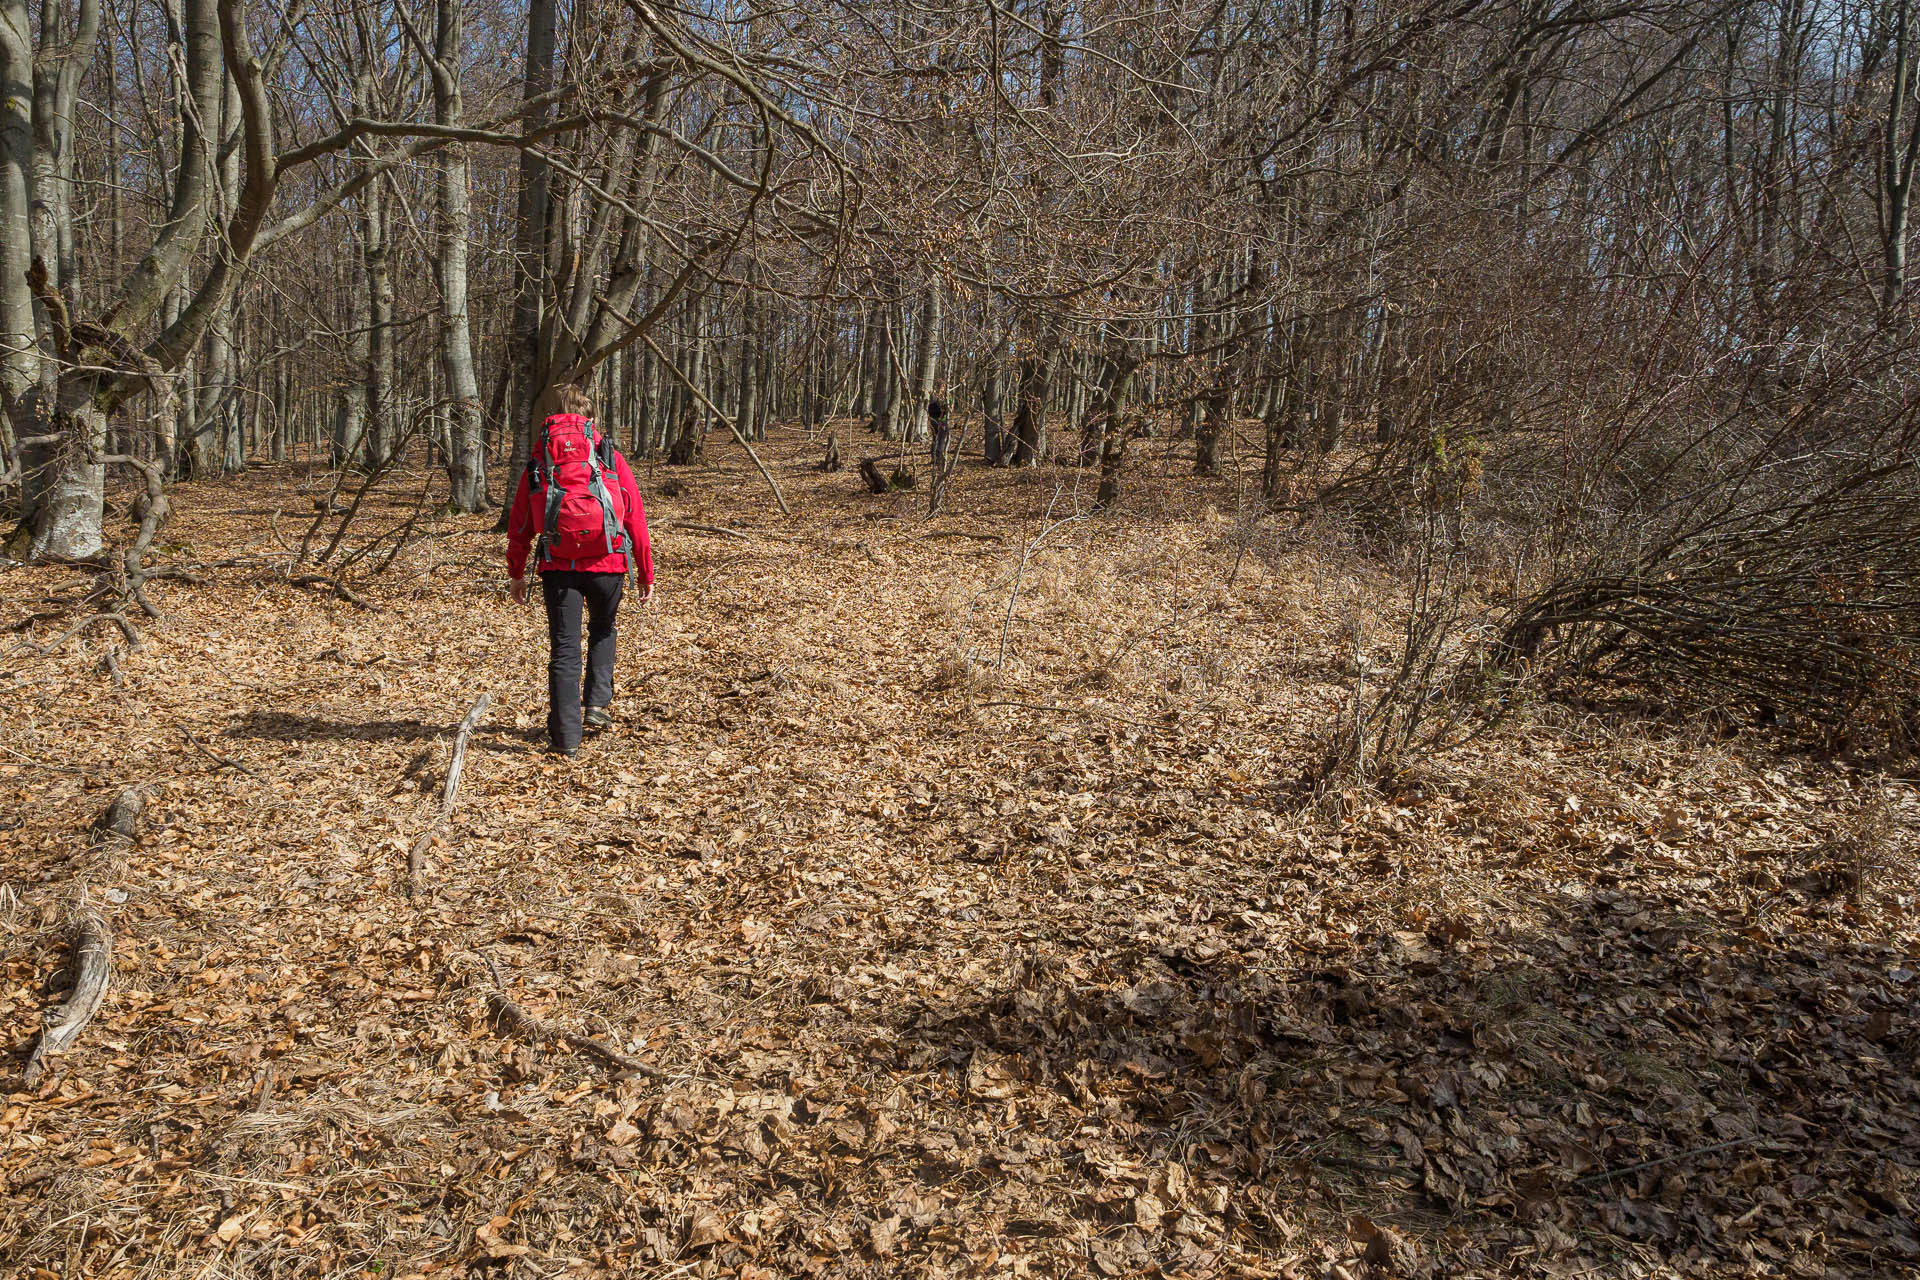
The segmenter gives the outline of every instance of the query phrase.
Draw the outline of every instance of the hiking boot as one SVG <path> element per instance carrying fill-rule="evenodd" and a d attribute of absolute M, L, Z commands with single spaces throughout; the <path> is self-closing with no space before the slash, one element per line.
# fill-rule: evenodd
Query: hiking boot
<path fill-rule="evenodd" d="M 589 707 L 584 710 L 584 723 L 586 727 L 598 730 L 604 730 L 612 727 L 613 720 L 608 710 L 603 707 Z"/>

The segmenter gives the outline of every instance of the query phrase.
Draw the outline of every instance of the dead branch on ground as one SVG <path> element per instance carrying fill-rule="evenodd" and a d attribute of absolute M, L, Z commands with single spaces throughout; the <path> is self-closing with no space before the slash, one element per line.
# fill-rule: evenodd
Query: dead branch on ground
<path fill-rule="evenodd" d="M 68 970 L 73 979 L 66 1001 L 43 1014 L 43 1023 L 37 1044 L 29 1055 L 24 1072 L 24 1085 L 30 1089 L 37 1086 L 46 1073 L 48 1059 L 71 1048 L 102 1004 L 111 981 L 112 934 L 103 917 L 89 909 L 76 920 Z"/>
<path fill-rule="evenodd" d="M 412 846 L 409 856 L 409 898 L 418 891 L 424 877 L 426 852 L 435 838 L 445 832 L 458 797 L 459 786 L 463 775 L 466 752 L 472 733 L 491 705 L 491 694 L 483 692 L 474 702 L 459 725 L 437 815 L 434 821 Z"/>
<path fill-rule="evenodd" d="M 344 600 L 365 611 L 378 611 L 379 607 L 354 591 L 337 578 L 320 574 L 303 574 L 290 577 L 288 581 L 290 585 L 301 587 L 320 588 L 340 599 Z"/>
<path fill-rule="evenodd" d="M 524 1039 L 536 1044 L 545 1041 L 556 1041 L 596 1060 L 604 1066 L 650 1078 L 662 1078 L 665 1074 L 654 1066 L 613 1048 L 602 1041 L 570 1031 L 533 1016 L 512 1000 L 500 989 L 488 994 L 488 1007 L 497 1029 L 507 1035 Z"/>
<path fill-rule="evenodd" d="M 183 729 L 182 732 L 187 742 L 220 766 L 233 769 L 255 779 L 264 781 L 260 774 L 239 762 L 215 752 L 204 744 L 190 731 Z"/>

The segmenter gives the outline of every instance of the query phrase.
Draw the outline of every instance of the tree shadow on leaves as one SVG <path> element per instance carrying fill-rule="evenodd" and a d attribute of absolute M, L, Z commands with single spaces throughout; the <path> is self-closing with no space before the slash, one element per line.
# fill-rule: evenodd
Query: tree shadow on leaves
<path fill-rule="evenodd" d="M 1090 1181 L 1089 1212 L 1157 1262 L 1178 1245 L 1184 1208 L 1230 1205 L 1226 1221 L 1264 1247 L 1284 1247 L 1303 1213 L 1351 1221 L 1355 1248 L 1380 1273 L 1421 1274 L 1445 1265 L 1607 1275 L 1642 1267 L 1756 1266 L 1808 1274 L 1881 1274 L 1920 1266 L 1920 1089 L 1914 1065 L 1915 964 L 1889 947 L 1816 928 L 1784 936 L 1627 894 L 1596 894 L 1541 930 L 1501 929 L 1482 939 L 1467 921 L 1437 921 L 1423 933 L 1385 933 L 1287 971 L 1240 957 L 1220 924 L 1155 929 L 1155 938 L 1036 951 L 1005 986 L 903 1013 L 901 1040 L 953 1072 L 963 1105 L 1009 1114 L 1025 1098 L 1052 1150 L 1071 1146 Z"/>
<path fill-rule="evenodd" d="M 458 721 L 437 723 L 416 719 L 385 719 L 350 721 L 281 711 L 252 710 L 224 732 L 226 737 L 293 742 L 326 741 L 388 742 L 451 739 L 459 727 Z M 546 728 L 538 725 L 525 729 L 505 725 L 481 727 L 472 738 L 472 749 L 494 753 L 523 754 L 544 749 L 547 739 Z"/>
<path fill-rule="evenodd" d="M 411 719 L 380 719 L 364 721 L 348 721 L 288 712 L 257 709 L 249 712 L 225 732 L 225 736 L 295 742 L 321 740 L 373 741 L 424 740 L 452 732 L 458 726 Z"/>

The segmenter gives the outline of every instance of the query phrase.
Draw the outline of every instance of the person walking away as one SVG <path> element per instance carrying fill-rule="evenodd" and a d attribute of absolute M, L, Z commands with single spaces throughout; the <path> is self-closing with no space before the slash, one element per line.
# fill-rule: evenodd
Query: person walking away
<path fill-rule="evenodd" d="M 609 728 L 616 649 L 616 616 L 629 570 L 635 570 L 637 599 L 644 605 L 653 597 L 654 569 L 643 504 L 627 461 L 593 422 L 593 404 L 583 389 L 569 385 L 554 390 L 549 413 L 540 425 L 510 511 L 507 563 L 512 599 L 524 604 L 527 594 L 526 571 L 530 555 L 540 576 L 549 634 L 549 711 L 547 721 L 550 751 L 571 757 L 579 747 L 585 726 Z M 587 624 L 584 695 L 581 624 L 584 609 Z"/>
<path fill-rule="evenodd" d="M 944 474 L 947 468 L 950 443 L 950 427 L 946 402 L 938 397 L 930 397 L 927 403 L 927 414 L 930 442 L 930 459 L 933 471 L 937 474 Z"/>

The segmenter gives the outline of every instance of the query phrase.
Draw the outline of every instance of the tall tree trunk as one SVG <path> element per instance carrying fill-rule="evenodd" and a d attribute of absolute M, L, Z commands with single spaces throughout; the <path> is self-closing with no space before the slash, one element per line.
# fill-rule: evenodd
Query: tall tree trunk
<path fill-rule="evenodd" d="M 1201 421 L 1196 432 L 1194 470 L 1196 475 L 1211 476 L 1218 473 L 1220 445 L 1227 430 L 1234 397 L 1233 367 L 1231 360 L 1218 370 L 1200 399 Z"/>
<path fill-rule="evenodd" d="M 190 474 L 198 480 L 218 476 L 222 468 L 225 452 L 224 431 L 227 405 L 232 398 L 235 367 L 232 309 L 230 305 L 220 309 L 211 321 L 203 348 L 204 360 L 197 389 L 186 454 Z"/>
<path fill-rule="evenodd" d="M 736 376 L 737 388 L 735 420 L 742 433 L 750 439 L 759 439 L 760 391 L 757 322 L 757 310 L 754 300 L 756 276 L 754 266 L 750 263 L 746 271 L 747 290 L 742 302 L 742 333 Z"/>
<path fill-rule="evenodd" d="M 451 410 L 448 457 L 451 505 L 460 511 L 477 512 L 486 506 L 485 460 L 480 392 L 474 361 L 469 302 L 468 240 L 470 219 L 469 162 L 465 146 L 455 144 L 438 152 L 440 226 L 437 267 L 442 314 L 441 363 Z M 433 72 L 436 124 L 455 128 L 463 122 L 463 101 L 460 77 L 463 31 L 462 0 L 438 0 Z"/>
<path fill-rule="evenodd" d="M 507 488 L 497 527 L 503 530 L 527 460 L 533 412 L 545 388 L 547 371 L 540 356 L 541 308 L 547 277 L 546 253 L 550 218 L 549 165 L 533 148 L 520 151 L 515 253 L 516 291 L 509 339 L 515 368 L 510 416 L 513 430 Z M 530 0 L 523 77 L 525 100 L 544 96 L 553 86 L 557 28 L 557 0 Z M 529 114 L 522 127 L 531 130 L 545 125 L 551 116 L 551 108 L 543 107 Z"/>
<path fill-rule="evenodd" d="M 1912 28 L 1913 0 L 1897 0 L 1894 31 L 1895 55 L 1887 123 L 1882 141 L 1879 192 L 1884 265 L 1881 295 L 1882 310 L 1890 316 L 1897 311 L 1905 295 L 1911 198 L 1916 166 L 1920 161 L 1920 100 L 1915 100 L 1915 37 Z M 1906 122 L 1906 138 L 1901 137 L 1903 116 L 1910 111 L 1913 117 Z"/>
<path fill-rule="evenodd" d="M 855 386 L 849 409 L 849 414 L 857 420 L 871 419 L 874 388 L 874 352 L 877 339 L 874 310 L 871 306 L 859 322 L 859 335 L 854 367 Z"/>
<path fill-rule="evenodd" d="M 991 467 L 1010 465 L 1012 460 L 1012 438 L 1005 421 L 1005 388 L 1003 366 L 1011 341 L 1011 328 L 1004 331 L 987 358 L 982 385 L 983 459 Z"/>
<path fill-rule="evenodd" d="M 1050 391 L 1052 344 L 1048 336 L 1036 335 L 1031 346 L 1022 354 L 1018 367 L 1016 394 L 1016 413 L 1013 431 L 1013 465 L 1035 467 L 1044 460 L 1047 450 L 1047 405 Z"/>
<path fill-rule="evenodd" d="M 1142 357 L 1132 341 L 1121 341 L 1109 355 L 1106 376 L 1094 414 L 1100 421 L 1100 477 L 1095 499 L 1098 509 L 1109 509 L 1119 501 L 1121 480 L 1134 427 L 1129 410 L 1130 395 Z"/>
<path fill-rule="evenodd" d="M 393 327 L 394 290 L 390 268 L 390 223 L 383 181 L 375 180 L 363 190 L 362 245 L 368 303 L 366 386 L 366 452 L 370 466 L 383 465 L 397 445 L 398 428 L 395 399 L 395 341 Z"/>
<path fill-rule="evenodd" d="M 353 466 L 361 460 L 365 441 L 368 406 L 371 326 L 368 285 L 362 263 L 351 263 L 347 269 L 351 277 L 348 325 L 350 333 L 348 356 L 350 375 L 341 389 L 333 436 L 333 461 L 336 466 Z"/>
<path fill-rule="evenodd" d="M 41 365 L 36 306 L 29 280 L 34 245 L 30 221 L 34 200 L 34 126 L 32 97 L 17 88 L 33 82 L 35 51 L 27 37 L 31 27 L 27 0 L 5 0 L 0 5 L 0 82 L 7 87 L 0 95 L 0 405 L 5 408 L 5 452 L 11 456 L 16 437 L 43 434 L 50 428 L 51 407 L 40 400 L 38 384 Z"/>
<path fill-rule="evenodd" d="M 943 311 L 940 285 L 937 279 L 927 283 L 921 306 L 919 343 L 913 380 L 913 401 L 907 408 L 906 438 L 913 443 L 926 442 L 928 435 L 927 406 L 934 393 L 941 350 Z"/>
<path fill-rule="evenodd" d="M 61 439 L 19 449 L 27 534 L 24 550 L 32 559 L 88 558 L 101 550 L 105 468 L 95 460 L 106 448 L 106 416 L 85 394 L 85 380 L 63 375 L 59 366 L 78 353 L 55 348 L 64 320 L 55 326 L 55 312 L 71 317 L 75 274 L 73 258 L 74 103 L 79 83 L 93 57 L 98 30 L 99 0 L 81 0 L 71 32 L 67 29 L 68 6 L 51 0 L 41 2 L 39 48 L 29 45 L 30 13 L 22 0 L 6 0 L 0 9 L 0 269 L 7 275 L 0 289 L 0 412 L 17 435 L 11 439 L 57 436 Z"/>
<path fill-rule="evenodd" d="M 899 359 L 898 350 L 903 325 L 898 305 L 886 304 L 876 346 L 876 369 L 873 410 L 873 427 L 887 440 L 895 439 L 897 432 L 897 403 L 901 390 L 897 369 Z"/>

